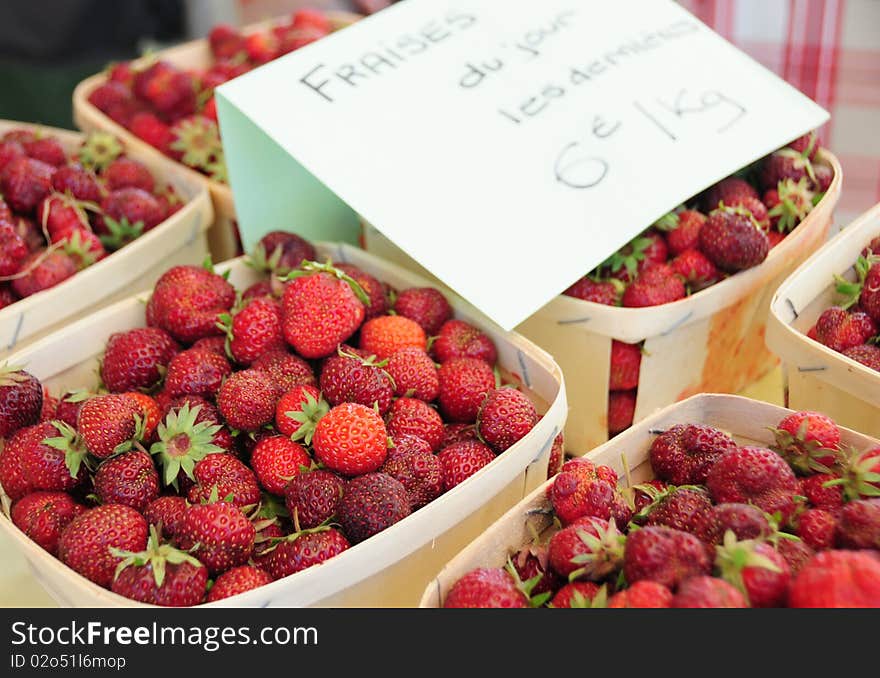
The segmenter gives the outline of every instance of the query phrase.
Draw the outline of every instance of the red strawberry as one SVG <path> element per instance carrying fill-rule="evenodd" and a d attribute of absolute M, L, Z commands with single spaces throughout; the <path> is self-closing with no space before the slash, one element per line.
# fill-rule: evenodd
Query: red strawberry
<path fill-rule="evenodd" d="M 332 406 L 347 402 L 352 402 L 377 408 L 380 415 L 384 415 L 389 409 L 394 393 L 394 385 L 389 376 L 376 360 L 374 356 L 364 358 L 340 347 L 338 354 L 330 357 L 325 360 L 320 377 L 320 387 L 324 397 Z"/>
<path fill-rule="evenodd" d="M 644 307 L 660 305 L 673 302 L 686 296 L 686 291 L 683 281 L 675 273 L 672 268 L 665 264 L 657 264 L 641 272 L 624 292 L 622 299 L 623 307 Z"/>
<path fill-rule="evenodd" d="M 629 284 L 639 275 L 656 265 L 665 263 L 668 257 L 668 248 L 664 237 L 657 230 L 649 230 L 635 238 L 605 261 L 600 267 L 600 271 L 609 274 L 613 278 Z"/>
<path fill-rule="evenodd" d="M 513 388 L 501 388 L 490 391 L 480 407 L 477 419 L 479 435 L 499 455 L 527 435 L 538 422 L 538 416 L 534 406 L 527 396 Z"/>
<path fill-rule="evenodd" d="M 511 563 L 520 581 L 524 583 L 539 577 L 530 588 L 530 595 L 534 597 L 544 593 L 554 594 L 565 582 L 550 566 L 547 545 L 535 542 L 522 548 L 511 557 Z"/>
<path fill-rule="evenodd" d="M 59 400 L 55 418 L 67 424 L 72 428 L 76 428 L 78 419 L 79 410 L 83 402 L 95 395 L 85 390 L 78 390 L 80 391 L 67 392 L 63 394 Z"/>
<path fill-rule="evenodd" d="M 715 503 L 731 502 L 752 503 L 769 514 L 781 513 L 781 525 L 785 523 L 794 510 L 794 494 L 798 489 L 797 480 L 790 468 L 780 456 L 770 450 L 758 447 L 744 446 L 723 455 L 709 471 L 705 482 Z"/>
<path fill-rule="evenodd" d="M 578 578 L 584 578 L 599 581 L 619 571 L 623 564 L 625 537 L 618 530 L 614 520 L 605 521 L 592 517 L 582 517 L 553 535 L 549 543 L 549 562 L 555 572 L 571 581 Z"/>
<path fill-rule="evenodd" d="M 488 465 L 495 459 L 494 453 L 485 445 L 477 441 L 463 441 L 446 447 L 437 455 L 441 464 L 444 490 L 448 491 L 463 482 Z"/>
<path fill-rule="evenodd" d="M 43 491 L 30 493 L 13 504 L 10 515 L 13 522 L 25 535 L 51 554 L 56 555 L 60 536 L 65 527 L 77 516 L 86 510 L 84 506 L 77 503 L 68 493 Z"/>
<path fill-rule="evenodd" d="M 292 28 L 301 30 L 308 29 L 314 29 L 326 34 L 330 33 L 333 29 L 330 19 L 323 11 L 310 8 L 302 8 L 293 13 L 291 24 Z"/>
<path fill-rule="evenodd" d="M 608 410 L 608 432 L 611 437 L 629 428 L 633 422 L 637 399 L 636 390 L 630 391 L 617 391 L 609 393 Z"/>
<path fill-rule="evenodd" d="M 302 357 L 315 359 L 329 356 L 359 328 L 365 316 L 365 305 L 369 300 L 361 288 L 348 276 L 329 265 L 310 263 L 305 271 L 294 271 L 291 275 L 303 274 L 295 278 L 286 286 L 283 299 L 283 328 L 285 339 Z"/>
<path fill-rule="evenodd" d="M 275 426 L 279 432 L 296 440 L 301 440 L 310 445 L 315 426 L 320 418 L 329 410 L 327 403 L 322 400 L 318 389 L 310 385 L 296 386 L 281 397 L 276 405 Z"/>
<path fill-rule="evenodd" d="M 143 433 L 141 438 L 146 441 L 151 439 L 162 418 L 162 409 L 157 401 L 152 397 L 140 391 L 130 391 L 125 393 L 126 396 L 134 400 L 140 408 L 143 420 Z"/>
<path fill-rule="evenodd" d="M 813 550 L 826 550 L 834 547 L 837 524 L 837 520 L 831 512 L 823 509 L 813 508 L 805 511 L 797 517 L 797 524 L 796 535 Z"/>
<path fill-rule="evenodd" d="M 111 394 L 97 396 L 84 402 L 79 411 L 77 429 L 89 451 L 96 457 L 103 459 L 125 448 L 139 436 L 138 427 L 143 425 L 142 412 L 136 401 L 124 395 Z"/>
<path fill-rule="evenodd" d="M 335 516 L 338 504 L 344 492 L 345 483 L 341 478 L 334 474 L 324 470 L 314 470 L 309 472 L 296 475 L 288 484 L 285 489 L 285 503 L 292 519 L 299 523 L 303 529 L 315 528 Z"/>
<path fill-rule="evenodd" d="M 386 529 L 411 514 L 410 500 L 406 490 L 401 482 L 384 473 L 369 473 L 353 479 L 347 483 L 344 494 L 337 507 L 337 517 L 344 532 L 353 543 L 358 543 Z"/>
<path fill-rule="evenodd" d="M 777 551 L 786 561 L 791 571 L 792 575 L 796 575 L 811 558 L 815 555 L 815 551 L 807 545 L 802 540 L 784 539 L 780 539 L 776 545 Z"/>
<path fill-rule="evenodd" d="M 130 116 L 128 123 L 128 128 L 134 135 L 167 155 L 171 153 L 171 145 L 174 140 L 174 135 L 169 126 L 160 119 L 153 113 L 144 111 L 140 112 L 135 111 Z"/>
<path fill-rule="evenodd" d="M 819 149 L 821 147 L 821 143 L 815 131 L 812 131 L 805 134 L 788 144 L 788 147 L 803 155 L 811 161 L 815 159 Z"/>
<path fill-rule="evenodd" d="M 254 472 L 261 486 L 271 493 L 283 497 L 286 486 L 290 479 L 302 472 L 304 466 L 307 470 L 311 465 L 311 459 L 305 449 L 297 443 L 284 436 L 271 436 L 262 439 L 257 443 L 253 450 L 250 462 Z"/>
<path fill-rule="evenodd" d="M 13 140 L 0 140 L 0 174 L 2 174 L 3 169 L 14 160 L 25 156 L 24 150 L 22 145 L 20 142 Z"/>
<path fill-rule="evenodd" d="M 280 56 L 279 44 L 277 39 L 272 33 L 261 33 L 257 32 L 244 37 L 244 47 L 249 59 L 256 64 L 261 65 L 269 62 Z"/>
<path fill-rule="evenodd" d="M 161 328 L 136 328 L 125 332 L 115 333 L 109 338 L 101 366 L 101 378 L 110 391 L 119 393 L 139 389 L 150 389 L 160 382 L 171 360 L 180 350 L 176 341 Z"/>
<path fill-rule="evenodd" d="M 414 511 L 436 499 L 443 491 L 443 483 L 442 464 L 439 458 L 433 454 L 427 443 L 420 439 L 412 436 L 402 436 L 395 440 L 395 447 L 390 450 L 387 458 L 380 471 L 388 475 L 402 483 L 408 495 L 411 509 Z"/>
<path fill-rule="evenodd" d="M 17 301 L 17 297 L 8 284 L 4 282 L 0 282 L 0 310 L 9 306 Z"/>
<path fill-rule="evenodd" d="M 187 395 L 195 395 L 207 398 L 213 398 L 218 392 L 223 382 L 232 372 L 231 366 L 224 355 L 193 348 L 178 353 L 172 357 L 168 364 L 164 387 L 167 394 L 172 397 Z"/>
<path fill-rule="evenodd" d="M 37 225 L 33 219 L 18 216 L 12 219 L 12 224 L 18 234 L 27 244 L 30 252 L 33 253 L 43 250 L 46 243 L 41 227 Z"/>
<path fill-rule="evenodd" d="M 318 256 L 314 246 L 309 242 L 296 234 L 283 231 L 274 231 L 267 234 L 260 240 L 251 257 L 257 269 L 273 273 L 279 276 L 286 276 L 290 271 L 298 268 L 305 262 L 317 260 Z"/>
<path fill-rule="evenodd" d="M 587 608 L 592 607 L 595 600 L 600 594 L 601 590 L 599 586 L 592 582 L 573 582 L 562 587 L 553 597 L 550 602 L 550 606 L 554 608 Z"/>
<path fill-rule="evenodd" d="M 246 301 L 253 298 L 264 297 L 277 298 L 273 286 L 273 281 L 270 279 L 265 279 L 257 282 L 248 287 L 242 294 L 242 300 Z"/>
<path fill-rule="evenodd" d="M 58 559 L 83 576 L 101 586 L 109 588 L 113 579 L 115 570 L 121 559 L 113 554 L 111 548 L 137 552 L 144 550 L 147 546 L 148 526 L 142 515 L 130 507 L 116 504 L 106 504 L 88 510 L 75 517 L 62 532 L 58 545 Z"/>
<path fill-rule="evenodd" d="M 749 504 L 739 503 L 720 503 L 710 508 L 704 515 L 695 534 L 707 544 L 712 546 L 721 544 L 724 534 L 728 531 L 733 532 L 736 538 L 742 540 L 752 539 L 756 540 L 770 537 L 773 531 L 764 514 L 761 510 Z"/>
<path fill-rule="evenodd" d="M 227 24 L 218 24 L 213 27 L 208 36 L 211 51 L 215 59 L 232 58 L 242 51 L 244 44 L 243 37 L 235 27 Z"/>
<path fill-rule="evenodd" d="M 712 211 L 700 232 L 699 250 L 716 266 L 724 272 L 735 272 L 756 266 L 765 260 L 769 251 L 769 242 L 765 233 L 747 209 L 724 207 Z"/>
<path fill-rule="evenodd" d="M 441 327 L 432 348 L 433 355 L 439 363 L 444 363 L 457 358 L 474 358 L 482 360 L 493 366 L 497 360 L 497 351 L 493 342 L 484 332 L 462 320 L 452 319 L 444 323 Z"/>
<path fill-rule="evenodd" d="M 737 177 L 727 177 L 706 190 L 702 197 L 701 203 L 706 212 L 710 212 L 718 207 L 722 202 L 728 206 L 740 204 L 743 199 L 753 198 L 758 199 L 759 195 L 756 189 L 745 180 Z"/>
<path fill-rule="evenodd" d="M 683 582 L 671 602 L 670 608 L 745 608 L 749 605 L 742 593 L 733 586 L 722 579 L 706 576 L 695 576 Z"/>
<path fill-rule="evenodd" d="M 331 409 L 318 423 L 312 441 L 315 455 L 318 461 L 330 470 L 349 476 L 359 475 L 377 470 L 384 462 L 387 455 L 387 430 L 380 416 L 373 410 L 363 405 L 352 403 L 345 403 Z"/>
<path fill-rule="evenodd" d="M 27 274 L 12 281 L 12 287 L 14 291 L 21 299 L 55 286 L 73 276 L 78 270 L 77 265 L 73 258 L 60 250 L 37 250 L 21 261 L 19 275 L 27 270 Z"/>
<path fill-rule="evenodd" d="M 428 335 L 436 335 L 445 323 L 452 318 L 453 312 L 452 308 L 443 294 L 434 288 L 423 287 L 405 289 L 398 294 L 394 307 L 397 314 L 417 322 Z"/>
<path fill-rule="evenodd" d="M 800 494 L 806 497 L 808 502 L 814 507 L 833 511 L 843 506 L 844 501 L 842 488 L 838 485 L 826 487 L 826 483 L 833 481 L 838 477 L 834 475 L 819 473 L 800 479 Z"/>
<path fill-rule="evenodd" d="M 78 201 L 65 195 L 51 193 L 39 204 L 36 215 L 38 222 L 44 227 L 49 234 L 51 242 L 55 243 L 65 238 L 70 237 L 72 233 L 81 230 L 87 230 L 89 226 L 88 216 Z"/>
<path fill-rule="evenodd" d="M 209 352 L 215 353 L 225 358 L 227 355 L 225 347 L 225 338 L 221 336 L 212 336 L 210 337 L 205 337 L 192 344 L 191 349 L 198 350 L 203 350 Z"/>
<path fill-rule="evenodd" d="M 3 488 L 3 492 L 14 502 L 33 491 L 29 481 L 25 478 L 22 466 L 21 453 L 26 447 L 39 442 L 34 440 L 33 426 L 19 430 L 11 436 L 0 450 L 0 484 Z"/>
<path fill-rule="evenodd" d="M 111 191 L 101 202 L 102 218 L 96 224 L 96 232 L 102 236 L 102 242 L 112 249 L 116 249 L 154 228 L 165 219 L 165 211 L 153 195 L 139 188 L 127 187 Z"/>
<path fill-rule="evenodd" d="M 452 422 L 472 423 L 476 420 L 479 408 L 486 395 L 495 387 L 495 376 L 491 366 L 486 362 L 478 358 L 463 357 L 451 359 L 443 363 L 438 371 L 439 387 L 438 400 L 441 412 Z"/>
<path fill-rule="evenodd" d="M 655 479 L 648 480 L 633 487 L 632 491 L 634 510 L 636 514 L 640 513 L 655 501 L 658 495 L 670 489 L 671 486 L 661 480 Z"/>
<path fill-rule="evenodd" d="M 406 348 L 417 348 L 425 350 L 427 345 L 427 338 L 424 331 L 418 323 L 403 316 L 393 315 L 377 317 L 369 320 L 361 327 L 360 338 L 360 348 L 369 355 L 373 355 L 383 361 L 397 351 Z"/>
<path fill-rule="evenodd" d="M 423 401 L 411 398 L 399 398 L 392 405 L 387 416 L 386 423 L 388 434 L 396 439 L 403 435 L 411 435 L 426 441 L 433 451 L 438 450 L 442 441 L 444 429 L 442 419 L 437 411 Z"/>
<path fill-rule="evenodd" d="M 250 365 L 257 359 L 268 352 L 282 350 L 286 348 L 281 326 L 281 303 L 273 298 L 264 297 L 251 300 L 233 316 L 226 314 L 220 314 L 220 321 L 227 331 L 229 351 L 233 359 L 241 365 Z"/>
<path fill-rule="evenodd" d="M 880 346 L 872 344 L 865 344 L 860 346 L 856 346 L 846 349 L 842 353 L 849 358 L 876 371 L 880 371 Z"/>
<path fill-rule="evenodd" d="M 38 160 L 22 156 L 14 159 L 7 163 L 0 174 L 0 191 L 3 195 L 4 199 L 14 211 L 26 214 L 33 213 L 39 204 L 52 190 L 52 178 L 57 168 Z"/>
<path fill-rule="evenodd" d="M 833 169 L 830 165 L 814 163 L 813 167 L 815 178 L 813 186 L 817 192 L 824 193 L 828 191 L 834 179 L 835 174 Z"/>
<path fill-rule="evenodd" d="M 648 580 L 641 580 L 628 588 L 613 595 L 608 602 L 608 608 L 669 608 L 672 602 L 673 594 L 669 589 L 655 582 Z"/>
<path fill-rule="evenodd" d="M 332 527 L 319 527 L 312 530 L 307 530 L 292 534 L 279 544 L 267 557 L 265 564 L 266 569 L 273 579 L 279 579 L 320 564 L 347 550 L 351 545 L 348 539 L 338 530 Z"/>
<path fill-rule="evenodd" d="M 825 310 L 820 316 L 816 324 L 816 338 L 819 342 L 835 351 L 842 352 L 846 350 L 866 343 L 868 339 L 878 334 L 878 326 L 870 316 L 863 312 L 857 311 L 850 313 L 839 307 L 832 307 Z"/>
<path fill-rule="evenodd" d="M 583 300 L 610 306 L 618 306 L 620 303 L 620 296 L 621 292 L 619 282 L 615 280 L 594 280 L 588 276 L 580 279 L 564 291 L 563 294 Z"/>
<path fill-rule="evenodd" d="M 673 589 L 686 580 L 701 575 L 709 575 L 712 565 L 703 543 L 691 534 L 666 527 L 645 527 L 630 533 L 627 538 L 624 557 L 624 573 L 628 582 L 632 583 L 646 579 L 654 581 Z"/>
<path fill-rule="evenodd" d="M 157 527 L 161 526 L 161 535 L 170 540 L 176 536 L 179 524 L 188 506 L 186 499 L 178 496 L 161 496 L 149 503 L 144 511 L 144 515 L 149 524 Z"/>
<path fill-rule="evenodd" d="M 685 487 L 673 488 L 647 509 L 646 525 L 665 526 L 690 533 L 699 537 L 702 525 L 708 514 L 712 509 L 712 504 L 707 494 L 701 489 L 692 489 Z"/>
<path fill-rule="evenodd" d="M 188 508 L 179 522 L 177 538 L 180 547 L 191 552 L 208 568 L 211 574 L 218 574 L 233 567 L 245 564 L 253 551 L 256 532 L 254 526 L 234 504 L 221 501 L 213 503 L 193 505 Z"/>
<path fill-rule="evenodd" d="M 613 340 L 611 350 L 611 363 L 609 385 L 609 390 L 630 390 L 638 387 L 640 367 L 642 355 L 640 344 L 629 344 Z"/>
<path fill-rule="evenodd" d="M 808 561 L 793 580 L 788 599 L 789 608 L 854 608 L 859 607 L 874 608 L 880 606 L 880 561 L 867 552 L 851 551 L 827 551 L 818 554 Z"/>
<path fill-rule="evenodd" d="M 691 291 L 698 291 L 715 283 L 720 279 L 720 275 L 714 264 L 698 250 L 692 249 L 683 252 L 672 261 L 670 265 L 674 272 L 683 278 Z"/>
<path fill-rule="evenodd" d="M 123 504 L 143 513 L 149 503 L 159 496 L 159 478 L 150 456 L 142 451 L 130 451 L 103 461 L 98 469 L 94 479 L 95 491 L 102 504 Z"/>
<path fill-rule="evenodd" d="M 196 88 L 192 78 L 188 73 L 178 70 L 171 64 L 158 68 L 150 67 L 139 88 L 137 80 L 140 74 L 135 77 L 135 90 L 141 98 L 149 102 L 158 113 L 177 118 L 189 115 L 195 112 L 196 106 Z"/>
<path fill-rule="evenodd" d="M 11 223 L 0 220 L 0 277 L 11 276 L 16 274 L 22 267 L 22 265 L 30 252 L 26 242 L 20 237 Z"/>
<path fill-rule="evenodd" d="M 475 424 L 453 423 L 445 423 L 443 437 L 440 446 L 441 450 L 455 443 L 470 440 L 478 440 L 476 428 Z"/>
<path fill-rule="evenodd" d="M 677 226 L 666 234 L 667 243 L 671 254 L 677 256 L 689 250 L 697 249 L 699 240 L 699 233 L 706 220 L 705 215 L 695 210 L 684 210 L 677 215 Z"/>
<path fill-rule="evenodd" d="M 111 162 L 103 171 L 101 175 L 107 186 L 111 192 L 124 188 L 137 188 L 152 194 L 156 187 L 154 178 L 147 167 L 141 163 L 129 158 L 122 156 Z"/>
<path fill-rule="evenodd" d="M 839 520 L 837 524 L 837 544 L 843 548 L 860 549 L 880 549 L 880 499 L 862 499 L 849 502 L 841 510 Z"/>
<path fill-rule="evenodd" d="M 390 356 L 385 369 L 395 385 L 395 395 L 399 397 L 413 397 L 428 402 L 435 400 L 439 393 L 439 380 L 436 366 L 428 354 L 422 349 L 413 347 L 399 350 Z"/>
<path fill-rule="evenodd" d="M 88 101 L 118 124 L 129 127 L 133 130 L 135 116 L 144 114 L 139 112 L 144 108 L 143 104 L 136 100 L 127 86 L 120 82 L 108 81 L 93 90 L 88 96 Z"/>
<path fill-rule="evenodd" d="M 786 561 L 770 544 L 748 540 L 738 542 L 732 532 L 727 532 L 724 537 L 722 546 L 717 547 L 716 565 L 724 579 L 745 595 L 750 605 L 757 608 L 780 607 L 784 606 L 791 577 L 791 571 Z"/>
<path fill-rule="evenodd" d="M 231 308 L 235 300 L 235 290 L 224 278 L 202 267 L 190 266 L 177 266 L 168 270 L 159 280 L 147 305 L 147 325 L 163 328 L 176 339 L 184 343 L 191 343 L 199 339 L 221 333 L 217 326 L 218 316 Z"/>
<path fill-rule="evenodd" d="M 736 449 L 736 443 L 727 434 L 708 426 L 678 424 L 656 438 L 651 446 L 650 453 L 651 466 L 658 477 L 676 485 L 704 483 L 711 468 L 724 455 Z"/>
<path fill-rule="evenodd" d="M 388 309 L 388 300 L 386 296 L 385 286 L 379 280 L 356 267 L 349 264 L 336 264 L 336 268 L 349 276 L 359 284 L 369 299 L 369 303 L 366 307 L 365 314 L 365 320 L 384 315 Z"/>
<path fill-rule="evenodd" d="M 521 591 L 514 578 L 505 570 L 501 568 L 481 568 L 473 570 L 462 577 L 451 587 L 446 596 L 444 603 L 444 608 L 529 608 L 529 598 Z"/>
<path fill-rule="evenodd" d="M 0 438 L 7 438 L 18 429 L 38 423 L 42 409 L 43 399 L 43 390 L 39 380 L 28 372 L 11 365 L 3 364 L 0 368 Z"/>
<path fill-rule="evenodd" d="M 793 470 L 802 474 L 826 471 L 835 461 L 835 452 L 840 446 L 840 430 L 831 418 L 821 413 L 806 411 L 800 411 L 787 416 L 780 422 L 775 432 L 777 444 L 772 448 L 785 458 Z"/>
<path fill-rule="evenodd" d="M 218 409 L 231 428 L 246 431 L 255 431 L 274 421 L 276 404 L 281 394 L 275 383 L 267 373 L 253 369 L 233 373 L 225 380 L 220 389 L 217 396 Z"/>
<path fill-rule="evenodd" d="M 561 433 L 555 437 L 551 447 L 550 456 L 548 462 L 548 479 L 552 478 L 560 472 L 565 459 L 564 442 L 564 435 Z"/>
<path fill-rule="evenodd" d="M 768 211 L 769 225 L 778 233 L 789 233 L 813 210 L 815 193 L 808 187 L 808 179 L 804 178 L 796 182 L 790 178 L 782 181 L 775 187 L 766 191 L 763 199 Z"/>
<path fill-rule="evenodd" d="M 229 454 L 208 454 L 194 465 L 193 474 L 196 484 L 188 490 L 188 499 L 191 504 L 211 502 L 220 499 L 228 502 L 240 508 L 250 507 L 259 503 L 261 498 L 256 476 L 250 469 L 235 457 Z"/>
<path fill-rule="evenodd" d="M 51 395 L 47 387 L 43 386 L 43 403 L 41 408 L 40 423 L 50 421 L 57 418 L 58 399 L 52 396 Z"/>
<path fill-rule="evenodd" d="M 275 352 L 268 352 L 253 362 L 252 367 L 268 373 L 279 388 L 285 392 L 292 390 L 297 385 L 313 385 L 317 383 L 314 374 L 310 365 L 300 357 L 286 351 L 277 351 Z"/>
<path fill-rule="evenodd" d="M 107 253 L 99 237 L 91 231 L 83 229 L 76 229 L 67 236 L 59 240 L 53 240 L 53 244 L 60 243 L 64 252 L 73 260 L 78 270 L 82 270 L 106 257 Z"/>
<path fill-rule="evenodd" d="M 796 182 L 802 179 L 810 179 L 814 174 L 811 163 L 808 158 L 795 150 L 788 148 L 784 148 L 769 155 L 763 159 L 759 172 L 759 182 L 763 190 L 776 188 L 781 181 L 790 179 Z"/>
<path fill-rule="evenodd" d="M 204 600 L 209 571 L 196 558 L 167 544 L 161 544 L 157 533 L 153 527 L 145 551 L 135 552 L 112 547 L 113 554 L 121 560 L 116 570 L 111 587 L 113 592 L 139 602 L 168 607 L 186 607 L 200 604 Z"/>
<path fill-rule="evenodd" d="M 251 565 L 243 565 L 226 571 L 218 577 L 209 591 L 206 602 L 210 603 L 225 599 L 271 583 L 272 578 L 266 571 Z"/>
<path fill-rule="evenodd" d="M 99 204 L 103 196 L 102 190 L 94 174 L 77 163 L 73 163 L 57 169 L 52 178 L 52 184 L 54 191 L 71 196 L 77 200 Z"/>
<path fill-rule="evenodd" d="M 620 495 L 616 491 L 617 477 L 610 468 L 601 466 L 596 468 L 589 460 L 577 459 L 566 463 L 548 490 L 548 496 L 557 515 L 565 525 L 585 516 L 592 516 L 605 520 L 613 517 L 618 520 L 618 527 L 623 528 L 631 519 L 631 511 L 627 511 L 625 503 Z"/>

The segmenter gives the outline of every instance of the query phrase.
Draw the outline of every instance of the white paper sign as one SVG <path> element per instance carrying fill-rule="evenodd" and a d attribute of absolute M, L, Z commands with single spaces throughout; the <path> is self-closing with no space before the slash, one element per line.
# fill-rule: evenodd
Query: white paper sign
<path fill-rule="evenodd" d="M 713 183 L 829 119 L 825 111 L 718 36 L 677 5 L 667 0 L 409 0 L 223 86 L 220 94 L 338 196 L 433 273 L 505 328 L 512 328 L 673 207 Z M 221 107 L 224 140 L 230 133 Z"/>

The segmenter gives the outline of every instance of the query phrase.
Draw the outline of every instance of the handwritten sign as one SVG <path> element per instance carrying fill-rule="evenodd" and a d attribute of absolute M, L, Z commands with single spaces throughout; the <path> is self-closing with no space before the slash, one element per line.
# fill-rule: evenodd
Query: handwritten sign
<path fill-rule="evenodd" d="M 828 113 L 730 45 L 672 1 L 644 0 L 611 3 L 599 0 L 410 0 L 220 87 L 220 119 L 239 216 L 247 244 L 282 224 L 309 235 L 338 234 L 360 214 L 429 270 L 505 328 L 514 327 L 670 209 L 716 181 L 827 121 Z"/>

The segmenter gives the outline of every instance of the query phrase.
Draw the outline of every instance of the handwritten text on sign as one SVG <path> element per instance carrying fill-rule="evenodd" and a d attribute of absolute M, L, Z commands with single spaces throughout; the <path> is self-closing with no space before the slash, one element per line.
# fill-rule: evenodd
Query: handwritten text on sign
<path fill-rule="evenodd" d="M 410 0 L 228 84 L 220 92 L 328 187 L 436 275 L 505 327 L 513 327 L 671 208 L 716 181 L 828 119 L 824 111 L 710 31 L 672 1 L 650 0 L 619 2 L 556 0 Z"/>

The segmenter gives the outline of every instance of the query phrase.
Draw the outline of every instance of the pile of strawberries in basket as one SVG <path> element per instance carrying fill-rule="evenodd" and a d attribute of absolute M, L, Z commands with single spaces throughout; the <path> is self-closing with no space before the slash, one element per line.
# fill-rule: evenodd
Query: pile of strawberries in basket
<path fill-rule="evenodd" d="M 808 133 L 735 175 L 722 180 L 663 218 L 565 291 L 568 296 L 605 305 L 641 308 L 672 303 L 720 282 L 738 272 L 760 265 L 768 255 L 812 210 L 828 189 L 834 177 L 833 168 L 816 157 L 821 144 L 814 133 Z M 616 341 L 612 353 L 608 424 L 610 436 L 631 426 L 636 401 L 640 355 L 638 344 L 628 347 Z"/>
<path fill-rule="evenodd" d="M 126 597 L 161 605 L 193 605 L 228 597 L 316 565 L 393 525 L 474 475 L 526 435 L 539 420 L 535 407 L 524 393 L 499 383 L 496 346 L 487 334 L 454 316 L 446 297 L 433 288 L 392 289 L 354 265 L 318 263 L 314 246 L 293 234 L 275 232 L 264 237 L 252 260 L 254 267 L 271 269 L 273 275 L 240 292 L 209 267 L 179 266 L 162 275 L 146 307 L 147 326 L 111 335 L 100 363 L 101 388 L 51 396 L 30 373 L 8 366 L 0 372 L 0 484 L 12 503 L 11 518 L 30 538 L 85 577 Z"/>
<path fill-rule="evenodd" d="M 187 70 L 161 60 L 135 66 L 130 62 L 119 63 L 109 68 L 107 81 L 88 94 L 89 102 L 113 120 L 165 154 L 219 182 L 227 182 L 225 160 L 218 129 L 214 88 L 259 66 L 315 41 L 331 33 L 335 29 L 327 15 L 319 10 L 303 9 L 294 13 L 289 21 L 279 23 L 267 30 L 244 35 L 232 26 L 222 24 L 213 28 L 208 37 L 213 61 L 207 68 Z"/>
<path fill-rule="evenodd" d="M 126 156 L 120 143 L 112 136 L 98 133 L 90 136 L 70 155 L 54 136 L 29 129 L 15 129 L 0 136 L 0 309 L 31 295 L 58 284 L 157 226 L 183 206 L 172 187 L 161 185 L 144 165 Z"/>
<path fill-rule="evenodd" d="M 841 299 L 839 305 L 828 308 L 821 314 L 816 323 L 808 332 L 809 337 L 867 367 L 880 371 L 880 237 L 876 237 L 865 247 L 855 265 L 855 279 L 851 280 L 838 276 L 835 281 Z"/>
<path fill-rule="evenodd" d="M 616 471 L 581 458 L 567 462 L 547 491 L 558 528 L 546 543 L 538 539 L 511 556 L 506 568 L 482 568 L 467 573 L 452 586 L 445 599 L 445 607 L 786 607 L 880 607 L 880 459 L 880 448 L 857 452 L 842 445 L 840 429 L 826 416 L 811 412 L 797 412 L 779 422 L 772 448 L 738 444 L 724 432 L 705 425 L 679 424 L 656 436 L 648 452 L 655 479 L 626 489 L 618 488 Z"/>

